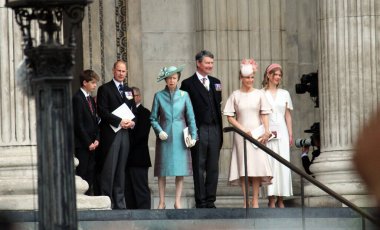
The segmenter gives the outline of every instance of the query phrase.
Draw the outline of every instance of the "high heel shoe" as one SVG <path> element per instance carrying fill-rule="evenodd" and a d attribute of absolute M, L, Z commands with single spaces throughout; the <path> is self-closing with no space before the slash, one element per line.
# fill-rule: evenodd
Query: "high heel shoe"
<path fill-rule="evenodd" d="M 157 208 L 158 209 L 166 209 L 166 204 L 164 204 L 161 208 L 159 204 Z"/>

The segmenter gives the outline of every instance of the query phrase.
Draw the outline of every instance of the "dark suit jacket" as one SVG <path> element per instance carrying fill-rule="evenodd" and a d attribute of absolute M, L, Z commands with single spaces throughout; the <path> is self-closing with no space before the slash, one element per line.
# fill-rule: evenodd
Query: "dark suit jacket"
<path fill-rule="evenodd" d="M 99 140 L 99 131 L 96 114 L 96 109 L 95 103 L 93 98 L 91 97 L 92 108 L 95 110 L 93 114 L 92 114 L 86 98 L 82 91 L 78 90 L 74 95 L 72 99 L 73 107 L 74 130 L 75 142 L 75 147 L 78 148 L 88 149 L 88 148 L 95 140 Z"/>
<path fill-rule="evenodd" d="M 123 100 L 113 80 L 100 86 L 98 90 L 97 97 L 98 113 L 101 119 L 100 126 L 100 139 L 101 137 L 100 146 L 101 149 L 104 154 L 108 153 L 108 151 L 116 135 L 110 126 L 111 123 L 114 127 L 118 127 L 122 119 L 112 114 L 112 112 L 125 102 L 135 115 L 136 108 L 133 96 L 133 91 L 130 87 L 125 87 L 125 92 L 129 93 L 130 97 Z"/>
<path fill-rule="evenodd" d="M 130 151 L 127 163 L 127 167 L 151 167 L 151 162 L 149 152 L 148 144 L 149 134 L 151 126 L 150 118 L 150 111 L 142 105 L 137 107 L 136 116 L 138 120 L 134 128 L 130 131 L 131 137 L 131 144 Z"/>
<path fill-rule="evenodd" d="M 203 124 L 207 117 L 210 113 L 210 104 L 208 100 L 208 92 L 200 81 L 194 72 L 194 75 L 182 81 L 180 89 L 188 92 L 192 103 L 196 120 L 197 127 L 199 128 L 201 124 Z M 215 118 L 220 125 L 221 130 L 222 128 L 221 103 L 222 99 L 221 88 L 221 84 L 220 80 L 212 76 L 208 76 L 210 84 L 210 90 L 212 90 L 214 96 L 213 98 L 215 106 L 214 110 L 215 110 L 217 118 Z"/>

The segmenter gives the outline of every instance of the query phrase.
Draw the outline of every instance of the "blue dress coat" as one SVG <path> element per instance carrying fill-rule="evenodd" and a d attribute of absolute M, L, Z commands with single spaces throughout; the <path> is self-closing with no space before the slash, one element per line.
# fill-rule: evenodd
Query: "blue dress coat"
<path fill-rule="evenodd" d="M 183 136 L 183 129 L 188 126 L 192 139 L 197 139 L 197 131 L 194 113 L 190 98 L 187 92 L 177 89 L 172 94 L 166 86 L 165 89 L 155 94 L 150 117 L 152 127 L 157 137 L 156 140 L 156 152 L 155 159 L 154 176 L 188 176 L 192 175 L 192 163 L 190 150 L 186 147 Z M 165 131 L 168 135 L 167 140 L 161 141 L 158 136 L 161 131 Z"/>

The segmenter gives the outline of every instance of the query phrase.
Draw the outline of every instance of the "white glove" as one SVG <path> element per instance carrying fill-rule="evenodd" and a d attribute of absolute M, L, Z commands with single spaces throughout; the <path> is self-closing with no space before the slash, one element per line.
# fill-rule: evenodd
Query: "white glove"
<path fill-rule="evenodd" d="M 195 146 L 196 142 L 196 140 L 195 139 L 191 139 L 189 143 L 189 146 L 188 147 L 190 148 L 194 146 Z"/>
<path fill-rule="evenodd" d="M 163 131 L 162 130 L 159 134 L 159 139 L 162 140 L 166 140 L 168 137 L 167 133 Z"/>

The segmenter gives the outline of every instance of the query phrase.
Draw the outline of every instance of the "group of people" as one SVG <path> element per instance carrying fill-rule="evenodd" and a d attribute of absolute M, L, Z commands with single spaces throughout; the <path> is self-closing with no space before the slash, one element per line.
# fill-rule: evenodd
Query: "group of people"
<path fill-rule="evenodd" d="M 292 142 L 292 123 L 290 111 L 293 109 L 292 102 L 288 91 L 279 88 L 280 83 L 283 75 L 282 67 L 275 63 L 268 66 L 265 70 L 262 85 L 263 89 L 255 89 L 253 86 L 255 77 L 257 70 L 257 64 L 252 58 L 241 62 L 239 77 L 241 82 L 241 87 L 230 95 L 227 101 L 223 112 L 230 124 L 242 130 L 257 139 L 285 159 L 289 160 L 290 156 L 289 153 Z M 240 183 L 244 197 L 243 208 L 248 204 L 254 208 L 259 208 L 259 192 L 260 186 L 267 186 L 268 203 L 268 207 L 284 207 L 283 196 L 292 196 L 292 185 L 290 169 L 283 165 L 273 158 L 268 156 L 265 152 L 253 145 L 247 145 L 247 172 L 249 180 L 249 184 L 245 185 L 244 154 L 244 145 L 243 138 L 237 134 L 234 134 L 234 143 L 232 153 L 230 168 L 229 181 L 232 182 L 236 181 Z M 245 187 L 252 184 L 252 202 L 245 201 Z M 256 130 L 262 126 L 262 132 L 260 136 L 255 136 Z"/>
<path fill-rule="evenodd" d="M 140 208 L 149 209 L 151 205 L 150 190 L 148 186 L 148 169 L 151 165 L 148 147 L 148 139 L 151 125 L 149 120 L 150 112 L 141 105 L 141 94 L 138 88 L 129 88 L 123 84 L 127 74 L 127 64 L 122 61 L 116 61 L 113 67 L 113 80 L 99 87 L 96 102 L 90 95 L 95 89 L 100 78 L 93 70 L 84 70 L 79 77 L 81 88 L 77 91 L 72 100 L 74 121 L 75 155 L 79 159 L 79 164 L 76 169 L 76 173 L 89 183 L 89 188 L 86 195 L 105 195 L 110 197 L 112 209 L 123 209 L 127 208 L 134 209 Z M 114 112 L 126 105 L 132 116 L 120 117 Z"/>
<path fill-rule="evenodd" d="M 141 94 L 139 88 L 130 88 L 124 85 L 124 81 L 127 74 L 126 62 L 118 61 L 113 65 L 113 79 L 99 87 L 96 103 L 90 95 L 96 88 L 99 77 L 93 70 L 85 70 L 80 75 L 81 87 L 73 98 L 73 105 L 75 140 L 75 154 L 79 161 L 76 173 L 89 183 L 89 189 L 86 194 L 105 195 L 110 197 L 112 209 L 137 208 L 150 208 L 150 191 L 148 185 L 148 169 L 151 165 L 147 143 L 151 126 L 157 136 L 154 175 L 158 177 L 159 193 L 160 199 L 158 208 L 165 208 L 165 194 L 166 176 L 176 176 L 176 193 L 175 208 L 181 208 L 181 198 L 184 176 L 194 176 L 196 208 L 215 208 L 216 192 L 218 180 L 218 171 L 219 155 L 222 144 L 221 85 L 219 80 L 207 75 L 212 72 L 214 55 L 207 51 L 202 51 L 196 55 L 197 73 L 183 81 L 181 91 L 177 85 L 183 67 L 166 67 L 162 69 L 157 81 L 165 80 L 166 84 L 165 89 L 155 94 L 151 113 L 141 105 Z M 122 118 L 114 113 L 125 104 L 134 116 Z M 187 127 L 191 138 L 186 145 L 183 136 L 183 130 Z M 199 77 L 206 78 L 208 82 L 200 83 Z"/>
<path fill-rule="evenodd" d="M 92 70 L 84 70 L 80 76 L 81 87 L 73 98 L 73 104 L 76 156 L 79 160 L 76 173 L 90 184 L 87 194 L 110 196 L 112 209 L 151 209 L 150 190 L 148 184 L 148 169 L 151 165 L 148 147 L 148 137 L 151 126 L 156 134 L 156 147 L 154 167 L 154 176 L 158 177 L 159 199 L 158 209 L 166 209 L 165 198 L 166 176 L 175 177 L 175 199 L 174 208 L 182 208 L 181 199 L 184 176 L 193 176 L 195 208 L 216 208 L 215 204 L 218 180 L 220 151 L 223 143 L 222 124 L 222 86 L 220 80 L 211 76 L 214 64 L 214 55 L 205 49 L 195 55 L 196 72 L 191 76 L 183 80 L 180 87 L 178 85 L 184 66 L 172 66 L 162 68 L 156 82 L 164 80 L 166 84 L 164 89 L 155 94 L 151 112 L 142 106 L 140 89 L 134 87 L 130 88 L 124 85 L 127 69 L 126 63 L 118 60 L 113 67 L 113 80 L 99 87 L 96 104 L 90 94 L 95 90 L 99 76 Z M 256 138 L 289 161 L 289 148 L 292 143 L 292 124 L 290 112 L 293 108 L 289 92 L 279 88 L 283 73 L 280 64 L 270 64 L 265 71 L 262 89 L 255 89 L 253 85 L 258 64 L 252 59 L 242 61 L 239 76 L 241 87 L 230 95 L 223 111 L 229 123 L 251 135 L 258 127 L 263 126 L 263 133 Z M 273 159 L 254 145 L 247 146 L 249 184 L 245 184 L 244 177 L 243 138 L 234 133 L 229 181 L 240 183 L 245 200 L 245 187 L 251 183 L 253 192 L 251 206 L 255 208 L 259 207 L 258 199 L 260 186 L 267 186 L 269 207 L 284 207 L 283 196 L 292 196 L 292 187 L 290 170 Z M 126 106 L 131 115 L 119 117 L 116 111 Z M 184 138 L 185 129 L 189 136 Z M 244 207 L 249 203 L 244 200 Z"/>

